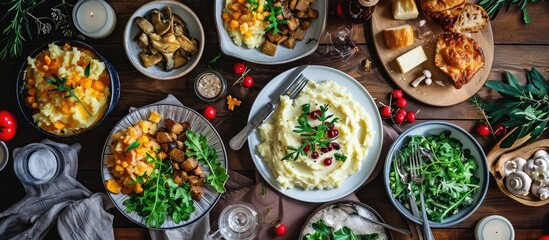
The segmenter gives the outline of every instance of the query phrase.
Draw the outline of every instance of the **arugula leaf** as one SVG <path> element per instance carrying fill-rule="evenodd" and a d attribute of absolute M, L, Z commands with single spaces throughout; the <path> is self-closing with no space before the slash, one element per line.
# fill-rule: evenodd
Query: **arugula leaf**
<path fill-rule="evenodd" d="M 379 233 L 374 233 L 363 235 L 357 235 L 349 228 L 345 226 L 341 228 L 334 231 L 334 229 L 326 225 L 323 220 L 319 220 L 316 222 L 312 223 L 312 227 L 315 232 L 304 235 L 304 240 L 375 240 L 379 239 Z"/>
<path fill-rule="evenodd" d="M 189 219 L 194 209 L 194 203 L 190 194 L 190 184 L 187 182 L 180 186 L 175 183 L 171 177 L 173 170 L 169 161 L 161 161 L 147 153 L 146 156 L 146 161 L 155 164 L 155 168 L 146 182 L 143 177 L 135 179 L 135 183 L 141 183 L 144 191 L 140 194 L 132 194 L 124 202 L 127 208 L 126 211 L 129 213 L 135 211 L 141 216 L 145 218 L 145 224 L 150 227 L 158 228 L 163 224 L 167 215 L 171 217 L 177 223 Z"/>
<path fill-rule="evenodd" d="M 310 233 L 305 235 L 304 239 L 307 240 L 328 240 L 330 235 L 333 230 L 332 228 L 327 226 L 323 220 L 319 220 L 316 222 L 312 223 L 312 227 L 315 231 L 311 234 Z"/>
<path fill-rule="evenodd" d="M 124 153 L 125 153 L 134 149 L 140 146 L 141 144 L 141 142 L 139 141 L 135 141 L 129 145 L 124 151 Z"/>
<path fill-rule="evenodd" d="M 224 186 L 228 178 L 227 170 L 221 166 L 221 163 L 217 159 L 217 153 L 214 147 L 209 147 L 206 137 L 203 135 L 197 134 L 190 130 L 188 130 L 185 132 L 187 139 L 185 142 L 187 149 L 186 155 L 189 156 L 194 157 L 202 164 L 207 164 L 211 172 L 207 177 L 206 180 L 210 185 L 220 193 L 224 193 L 226 190 Z"/>
<path fill-rule="evenodd" d="M 270 14 L 266 17 L 269 24 L 264 30 L 266 32 L 274 28 L 273 33 L 274 34 L 282 33 L 278 27 L 278 24 L 286 24 L 288 20 L 282 19 L 278 19 L 276 16 L 283 13 L 283 9 L 279 6 L 275 6 L 273 2 L 273 0 L 266 0 L 267 4 L 266 5 L 268 6 Z"/>

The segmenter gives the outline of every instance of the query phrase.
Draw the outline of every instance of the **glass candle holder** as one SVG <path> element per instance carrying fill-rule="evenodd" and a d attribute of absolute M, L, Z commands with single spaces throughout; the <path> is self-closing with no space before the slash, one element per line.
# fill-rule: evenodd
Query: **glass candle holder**
<path fill-rule="evenodd" d="M 75 27 L 81 32 L 88 37 L 98 39 L 106 37 L 112 33 L 116 25 L 116 15 L 112 7 L 108 3 L 103 0 L 82 0 L 77 2 L 73 9 L 72 16 Z"/>

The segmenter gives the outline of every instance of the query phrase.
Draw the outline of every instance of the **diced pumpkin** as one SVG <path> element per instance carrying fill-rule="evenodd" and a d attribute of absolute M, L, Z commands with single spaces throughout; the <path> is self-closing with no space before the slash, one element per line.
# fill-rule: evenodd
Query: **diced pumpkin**
<path fill-rule="evenodd" d="M 118 181 L 113 179 L 108 179 L 110 180 L 106 180 L 105 184 L 108 191 L 109 191 L 112 193 L 117 194 L 121 192 L 122 188 L 122 184 Z"/>
<path fill-rule="evenodd" d="M 115 166 L 115 159 L 113 155 L 109 155 L 106 160 L 105 165 L 106 163 L 106 166 L 110 168 Z"/>
<path fill-rule="evenodd" d="M 142 184 L 138 183 L 137 182 L 134 186 L 133 191 L 138 194 L 143 192 Z"/>
<path fill-rule="evenodd" d="M 160 114 L 156 112 L 152 111 L 149 117 L 149 120 L 154 123 L 158 123 L 162 118 Z"/>
<path fill-rule="evenodd" d="M 46 54 L 43 58 L 44 62 L 46 65 L 50 65 L 51 61 L 52 61 L 50 57 L 47 55 Z"/>
<path fill-rule="evenodd" d="M 94 80 L 92 84 L 92 88 L 100 92 L 103 92 L 105 88 L 105 86 L 102 81 Z"/>
<path fill-rule="evenodd" d="M 57 121 L 54 123 L 54 127 L 59 130 L 63 129 L 65 126 L 65 124 L 59 121 Z"/>
<path fill-rule="evenodd" d="M 148 121 L 146 121 L 141 120 L 138 124 L 141 131 L 147 133 L 145 132 L 149 132 L 150 128 L 152 127 L 152 123 Z"/>
<path fill-rule="evenodd" d="M 168 155 L 164 152 L 160 152 L 158 155 L 158 159 L 161 160 L 165 159 L 167 156 Z"/>

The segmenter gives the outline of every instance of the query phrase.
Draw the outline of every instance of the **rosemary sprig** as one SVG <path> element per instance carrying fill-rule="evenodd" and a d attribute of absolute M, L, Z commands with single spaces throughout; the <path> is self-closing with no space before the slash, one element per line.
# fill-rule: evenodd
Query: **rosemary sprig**
<path fill-rule="evenodd" d="M 49 83 L 55 86 L 55 89 L 51 89 L 50 91 L 59 91 L 68 93 L 68 95 L 64 97 L 67 98 L 73 97 L 83 108 L 90 117 L 94 117 L 93 116 L 83 104 L 80 99 L 73 91 L 74 87 L 73 85 L 67 86 L 66 85 L 67 80 L 65 77 L 59 78 L 56 74 L 52 74 L 52 79 L 48 77 L 44 76 L 44 80 Z"/>
<path fill-rule="evenodd" d="M 337 122 L 339 118 L 326 114 L 328 110 L 328 104 L 320 106 L 320 112 L 321 112 L 318 116 L 319 125 L 314 127 L 310 125 L 308 118 L 310 110 L 310 104 L 305 104 L 301 106 L 302 112 L 297 120 L 298 124 L 293 131 L 300 134 L 303 144 L 298 148 L 288 146 L 287 149 L 291 151 L 289 154 L 282 158 L 282 160 L 286 160 L 293 158 L 294 161 L 298 159 L 298 157 L 302 155 L 306 155 L 305 147 L 309 145 L 310 147 L 310 151 L 314 152 L 317 145 L 321 148 L 327 147 L 329 143 L 336 139 L 327 137 L 327 132 L 333 124 Z M 340 159 L 344 159 L 341 156 Z M 329 124 L 324 124 L 327 122 Z"/>
<path fill-rule="evenodd" d="M 542 1 L 544 0 L 481 0 L 478 4 L 485 9 L 490 16 L 493 21 L 496 17 L 501 8 L 505 6 L 507 12 L 512 4 L 518 5 L 517 6 L 522 12 L 523 21 L 527 24 L 531 22 L 530 17 L 526 8 L 527 2 L 533 3 Z"/>
<path fill-rule="evenodd" d="M 500 123 L 509 128 L 517 128 L 509 136 L 504 139 L 500 145 L 501 148 L 510 148 L 517 140 L 529 135 L 530 137 L 527 142 L 531 142 L 541 135 L 548 127 L 549 119 L 549 83 L 534 67 L 530 71 L 526 73 L 527 79 L 527 83 L 523 86 L 520 85 L 515 77 L 509 72 L 504 72 L 508 83 L 494 80 L 487 81 L 485 86 L 498 92 L 503 98 L 493 101 L 487 102 L 482 102 L 479 96 L 474 96 L 471 100 L 477 107 L 483 111 L 489 120 L 489 124 Z"/>
<path fill-rule="evenodd" d="M 17 57 L 21 55 L 23 42 L 26 40 L 24 36 L 25 31 L 29 38 L 33 38 L 30 32 L 28 15 L 26 14 L 33 11 L 35 7 L 46 1 L 44 0 L 11 0 L 3 4 L 11 6 L 1 20 L 2 21 L 7 19 L 9 23 L 6 28 L 3 29 L 0 44 L 3 46 L 0 52 L 0 60 L 8 57 Z"/>

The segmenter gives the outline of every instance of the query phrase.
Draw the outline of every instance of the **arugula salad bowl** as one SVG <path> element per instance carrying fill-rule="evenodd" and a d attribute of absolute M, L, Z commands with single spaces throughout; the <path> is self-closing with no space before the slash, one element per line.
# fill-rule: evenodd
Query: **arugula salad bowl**
<path fill-rule="evenodd" d="M 457 125 L 441 121 L 430 121 L 415 125 L 400 135 L 390 148 L 384 166 L 384 186 L 391 202 L 401 214 L 410 220 L 418 224 L 422 223 L 421 216 L 414 216 L 410 210 L 408 185 L 402 182 L 401 174 L 409 173 L 409 163 L 408 158 L 412 144 L 419 145 L 423 162 L 422 171 L 424 177 L 423 186 L 430 226 L 436 228 L 450 227 L 468 218 L 481 204 L 487 192 L 489 184 L 489 177 L 487 161 L 483 150 L 476 140 L 466 131 Z M 417 203 L 419 215 L 421 215 L 421 206 L 417 185 L 410 181 Z"/>
<path fill-rule="evenodd" d="M 111 132 L 104 145 L 101 164 L 102 178 L 107 194 L 118 209 L 123 215 L 135 223 L 141 226 L 152 229 L 171 229 L 186 226 L 195 222 L 206 216 L 221 197 L 221 193 L 217 190 L 209 183 L 209 179 L 203 183 L 203 194 L 200 200 L 191 200 L 194 209 L 183 206 L 188 202 L 183 202 L 183 204 L 175 204 L 175 208 L 185 208 L 185 213 L 190 213 L 188 220 L 174 214 L 173 217 L 168 213 L 174 209 L 174 204 L 167 206 L 162 218 L 160 226 L 153 226 L 148 223 L 152 220 L 146 216 L 140 216 L 137 211 L 143 211 L 147 209 L 136 209 L 133 211 L 128 211 L 128 204 L 135 204 L 136 201 L 132 200 L 126 204 L 127 199 L 135 198 L 140 195 L 132 193 L 128 194 L 121 193 L 115 194 L 109 191 L 107 184 L 107 180 L 116 179 L 111 170 L 107 165 L 109 157 L 114 154 L 109 145 L 114 142 L 113 135 L 118 132 L 140 122 L 140 120 L 148 120 L 152 117 L 151 112 L 156 112 L 162 117 L 158 124 L 159 129 L 165 127 L 164 120 L 169 119 L 179 123 L 188 122 L 192 131 L 198 136 L 203 136 L 206 142 L 191 140 L 195 145 L 199 143 L 208 146 L 210 151 L 215 151 L 217 158 L 212 165 L 216 164 L 222 168 L 217 168 L 213 174 L 208 164 L 198 161 L 199 166 L 202 168 L 207 178 L 211 175 L 220 175 L 219 171 L 222 170 L 227 174 L 227 156 L 224 145 L 220 136 L 212 125 L 203 117 L 195 111 L 187 107 L 167 104 L 153 104 L 132 111 L 118 122 Z M 171 194 L 165 199 L 169 202 L 177 198 L 178 193 L 183 187 L 176 189 L 176 197 Z M 143 189 L 141 194 L 150 193 L 143 182 Z M 173 185 L 174 181 L 167 180 L 168 185 Z M 150 177 L 159 169 L 155 167 Z M 171 161 L 169 158 L 161 161 Z M 174 218 L 182 219 L 176 222 Z M 169 176 L 169 180 L 176 176 Z M 158 195 L 162 195 L 161 191 Z"/>

